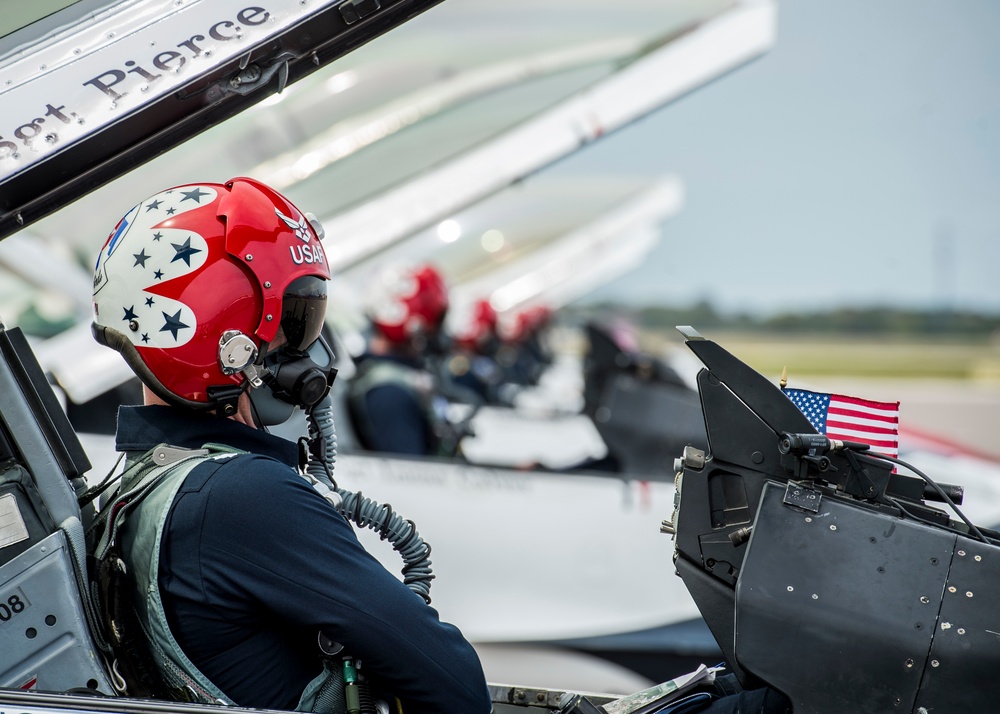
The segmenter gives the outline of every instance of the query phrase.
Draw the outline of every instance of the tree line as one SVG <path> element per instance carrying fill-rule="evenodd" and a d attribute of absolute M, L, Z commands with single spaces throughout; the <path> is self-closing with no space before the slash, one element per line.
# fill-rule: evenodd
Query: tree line
<path fill-rule="evenodd" d="M 923 310 L 882 307 L 843 307 L 825 311 L 789 312 L 765 316 L 755 316 L 748 314 L 727 314 L 716 310 L 707 300 L 685 307 L 657 306 L 628 306 L 609 302 L 573 305 L 564 309 L 568 318 L 581 321 L 609 319 L 613 316 L 625 317 L 638 327 L 652 330 L 671 329 L 678 325 L 694 325 L 701 328 L 765 331 L 788 334 L 805 333 L 815 334 L 908 335 L 924 335 L 989 336 L 1000 333 L 1000 316 L 952 309 Z"/>

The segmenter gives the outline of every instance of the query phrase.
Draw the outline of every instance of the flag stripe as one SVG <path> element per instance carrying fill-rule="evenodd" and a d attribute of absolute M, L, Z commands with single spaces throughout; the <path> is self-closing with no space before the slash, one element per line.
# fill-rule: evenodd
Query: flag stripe
<path fill-rule="evenodd" d="M 885 441 L 859 435 L 846 433 L 829 433 L 826 435 L 833 439 L 862 442 L 872 447 L 878 447 L 893 450 L 893 455 L 895 455 L 895 451 L 898 447 L 898 442 L 894 440 L 890 441 Z"/>
<path fill-rule="evenodd" d="M 892 411 L 894 408 L 898 408 L 899 402 L 881 402 L 843 395 L 835 394 L 830 395 L 832 401 L 838 401 L 860 407 L 875 409 Z"/>
<path fill-rule="evenodd" d="M 870 412 L 848 409 L 837 407 L 831 405 L 828 410 L 828 414 L 833 414 L 857 417 L 893 423 L 898 423 L 898 415 L 894 414 L 889 414 L 885 412 Z"/>
<path fill-rule="evenodd" d="M 879 426 L 873 426 L 858 422 L 844 421 L 829 419 L 827 422 L 827 431 L 828 435 L 833 429 L 854 430 L 864 433 L 891 435 L 895 435 L 898 433 L 897 429 Z"/>

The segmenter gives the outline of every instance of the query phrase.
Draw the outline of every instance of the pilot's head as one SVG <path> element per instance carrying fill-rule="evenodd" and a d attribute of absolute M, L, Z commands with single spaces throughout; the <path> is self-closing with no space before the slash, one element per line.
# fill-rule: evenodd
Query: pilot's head
<path fill-rule="evenodd" d="M 449 308 L 449 295 L 442 275 L 433 265 L 392 265 L 381 268 L 368 284 L 365 309 L 376 337 L 395 349 L 422 352 L 435 345 L 441 332 L 442 325 Z"/>
<path fill-rule="evenodd" d="M 325 396 L 332 380 L 332 354 L 320 335 L 325 318 L 327 283 L 331 276 L 322 241 L 322 228 L 312 215 L 302 213 L 281 194 L 250 178 L 235 178 L 224 184 L 208 183 L 184 185 L 162 191 L 132 208 L 119 222 L 103 246 L 95 268 L 93 332 L 97 341 L 119 351 L 142 382 L 163 402 L 176 406 L 234 416 L 241 393 L 248 393 L 258 424 L 278 424 L 289 417 L 296 405 L 308 409 Z"/>
<path fill-rule="evenodd" d="M 450 311 L 447 323 L 448 332 L 455 346 L 461 349 L 476 352 L 487 352 L 492 350 L 497 339 L 498 315 L 489 300 L 484 298 Z"/>

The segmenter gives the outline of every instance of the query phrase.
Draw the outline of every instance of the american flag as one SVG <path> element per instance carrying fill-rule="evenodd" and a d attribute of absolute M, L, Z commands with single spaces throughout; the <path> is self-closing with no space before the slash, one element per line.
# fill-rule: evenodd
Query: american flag
<path fill-rule="evenodd" d="M 798 389 L 782 388 L 783 392 L 803 413 L 818 432 L 832 439 L 854 441 L 869 444 L 874 451 L 898 457 L 898 428 L 899 402 L 879 402 L 845 395 L 821 393 Z"/>

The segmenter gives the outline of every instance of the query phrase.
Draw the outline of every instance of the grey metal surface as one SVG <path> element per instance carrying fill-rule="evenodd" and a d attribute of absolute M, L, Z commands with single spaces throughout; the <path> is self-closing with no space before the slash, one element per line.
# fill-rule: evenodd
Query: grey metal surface
<path fill-rule="evenodd" d="M 62 445 L 50 445 L 40 425 L 39 418 L 29 406 L 20 383 L 11 366 L 5 359 L 0 359 L 0 425 L 18 452 L 25 467 L 31 473 L 45 506 L 56 523 L 61 523 L 67 518 L 79 515 L 79 509 L 65 472 L 52 450 Z M 61 411 L 53 417 L 66 419 Z M 21 359 L 27 359 L 31 355 L 21 355 Z M 49 385 L 40 385 L 48 390 Z M 7 336 L 0 334 L 0 340 Z"/>
<path fill-rule="evenodd" d="M 85 688 L 111 694 L 113 690 L 90 642 L 88 627 L 75 588 L 76 580 L 65 537 L 60 531 L 50 535 L 0 568 L 0 687 L 23 688 L 29 686 L 42 691 L 66 691 L 76 688 Z"/>

